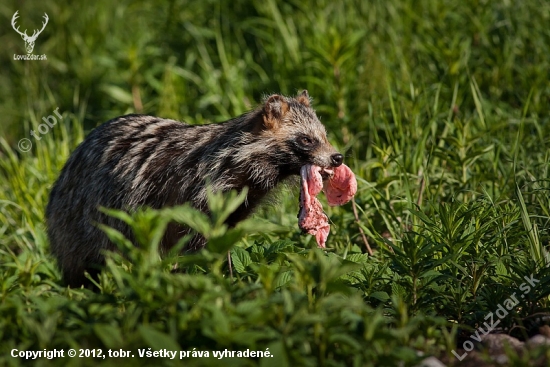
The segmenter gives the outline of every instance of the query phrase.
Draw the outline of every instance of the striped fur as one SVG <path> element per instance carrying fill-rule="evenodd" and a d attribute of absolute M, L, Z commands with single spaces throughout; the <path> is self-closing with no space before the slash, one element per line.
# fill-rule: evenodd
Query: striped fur
<path fill-rule="evenodd" d="M 228 225 L 234 225 L 252 212 L 268 192 L 289 176 L 298 175 L 302 166 L 309 163 L 325 167 L 338 166 L 341 157 L 328 142 L 325 129 L 310 106 L 309 96 L 305 92 L 295 98 L 272 95 L 258 109 L 222 123 L 194 126 L 171 120 L 142 115 L 129 115 L 116 118 L 94 129 L 68 160 L 52 190 L 46 212 L 46 218 L 51 250 L 63 272 L 64 279 L 71 286 L 85 285 L 84 270 L 95 274 L 104 261 L 100 250 L 115 250 L 114 246 L 93 223 L 104 223 L 120 231 L 132 240 L 132 232 L 121 222 L 98 211 L 98 207 L 132 210 L 144 206 L 159 208 L 191 202 L 194 207 L 207 212 L 206 191 L 207 181 L 214 191 L 240 190 L 247 185 L 249 189 L 247 200 L 228 220 Z M 169 250 L 189 229 L 175 224 L 170 224 L 161 244 L 161 251 Z M 185 249 L 191 251 L 204 247 L 206 240 L 197 234 Z"/>

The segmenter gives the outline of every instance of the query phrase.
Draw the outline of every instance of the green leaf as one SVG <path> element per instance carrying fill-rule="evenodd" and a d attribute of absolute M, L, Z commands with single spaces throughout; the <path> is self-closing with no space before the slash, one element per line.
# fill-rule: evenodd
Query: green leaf
<path fill-rule="evenodd" d="M 247 267 L 252 261 L 248 252 L 240 247 L 235 247 L 231 249 L 231 257 L 234 267 L 235 271 L 238 273 L 245 273 Z"/>
<path fill-rule="evenodd" d="M 93 327 L 94 331 L 97 336 L 103 343 L 107 348 L 116 348 L 123 345 L 123 340 L 120 328 L 113 325 L 107 324 L 95 324 Z"/>
<path fill-rule="evenodd" d="M 222 225 L 233 212 L 234 212 L 243 204 L 247 196 L 248 190 L 245 186 L 238 195 L 236 191 L 231 191 L 227 193 L 212 193 L 209 189 L 207 192 L 208 200 L 208 204 L 213 220 L 214 226 L 217 227 Z"/>
<path fill-rule="evenodd" d="M 100 88 L 101 90 L 115 100 L 124 104 L 132 104 L 133 100 L 131 93 L 117 86 L 113 85 L 102 85 Z"/>
<path fill-rule="evenodd" d="M 98 224 L 98 228 L 100 228 L 108 237 L 113 243 L 117 244 L 120 250 L 126 251 L 132 249 L 134 246 L 130 240 L 129 240 L 119 231 L 103 224 Z"/>
<path fill-rule="evenodd" d="M 390 296 L 386 293 L 388 292 L 380 291 L 376 291 L 369 294 L 369 298 L 370 297 L 374 298 L 382 302 L 387 302 L 390 298 Z"/>
<path fill-rule="evenodd" d="M 289 283 L 292 279 L 293 275 L 293 272 L 291 271 L 284 271 L 280 273 L 279 274 L 276 280 L 275 287 L 280 288 L 278 287 L 283 287 Z"/>
<path fill-rule="evenodd" d="M 100 207 L 99 210 L 100 211 L 114 218 L 116 218 L 120 220 L 129 225 L 131 225 L 135 222 L 132 216 L 126 212 L 121 210 L 111 209 L 103 207 Z"/>
<path fill-rule="evenodd" d="M 238 228 L 233 228 L 222 234 L 224 235 L 214 237 L 209 239 L 207 245 L 207 249 L 212 252 L 220 254 L 225 253 L 233 247 L 238 241 L 244 237 L 245 233 L 242 229 Z"/>
<path fill-rule="evenodd" d="M 434 225 L 433 221 L 426 216 L 423 212 L 417 210 L 411 209 L 409 209 L 409 210 L 412 214 L 416 216 L 428 225 Z"/>
<path fill-rule="evenodd" d="M 138 328 L 139 333 L 148 346 L 155 350 L 159 350 L 164 349 L 175 351 L 180 350 L 181 348 L 177 341 L 168 335 L 164 333 L 157 330 L 151 326 L 147 325 L 140 325 Z"/>
<path fill-rule="evenodd" d="M 270 358 L 260 358 L 260 367 L 289 367 L 290 365 L 288 361 L 288 357 L 287 356 L 285 347 L 282 341 L 277 341 L 269 344 L 267 350 L 270 352 L 271 356 Z"/>
<path fill-rule="evenodd" d="M 188 204 L 184 204 L 176 207 L 163 209 L 163 214 L 169 219 L 181 224 L 187 225 L 187 226 L 201 234 L 208 239 L 212 232 L 212 228 L 209 217 L 204 213 L 192 207 Z"/>

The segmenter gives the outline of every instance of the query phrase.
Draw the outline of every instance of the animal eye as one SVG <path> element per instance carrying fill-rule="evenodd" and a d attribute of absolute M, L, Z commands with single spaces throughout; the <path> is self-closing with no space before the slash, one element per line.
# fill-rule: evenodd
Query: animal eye
<path fill-rule="evenodd" d="M 308 146 L 313 144 L 313 140 L 308 137 L 305 136 L 300 138 L 300 143 L 305 146 Z"/>

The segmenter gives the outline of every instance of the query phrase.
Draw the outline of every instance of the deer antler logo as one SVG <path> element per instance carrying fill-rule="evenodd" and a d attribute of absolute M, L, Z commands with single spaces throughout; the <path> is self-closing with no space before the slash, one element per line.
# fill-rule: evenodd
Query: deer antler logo
<path fill-rule="evenodd" d="M 19 27 L 16 28 L 16 20 L 18 17 L 18 11 L 16 11 L 12 18 L 11 24 L 14 30 L 21 35 L 25 43 L 25 47 L 28 54 L 32 53 L 35 43 L 37 37 L 44 29 L 47 24 L 49 19 L 45 12 L 44 16 L 45 21 L 43 23 L 42 29 L 38 30 L 34 30 L 32 36 L 28 36 L 26 32 L 27 30 L 23 32 L 19 31 Z"/>

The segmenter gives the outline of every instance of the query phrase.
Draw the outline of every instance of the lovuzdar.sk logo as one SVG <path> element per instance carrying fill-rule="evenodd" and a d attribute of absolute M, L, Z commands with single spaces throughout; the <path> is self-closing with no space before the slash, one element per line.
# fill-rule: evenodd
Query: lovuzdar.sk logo
<path fill-rule="evenodd" d="M 21 36 L 24 41 L 27 54 L 25 55 L 14 55 L 14 60 L 45 60 L 47 59 L 45 54 L 41 55 L 36 55 L 32 54 L 35 44 L 36 39 L 42 32 L 46 26 L 49 20 L 48 15 L 44 12 L 44 21 L 40 30 L 36 29 L 34 30 L 32 35 L 30 37 L 27 33 L 27 30 L 21 32 L 16 24 L 17 19 L 19 16 L 17 10 L 12 18 L 11 24 L 14 30 Z"/>

